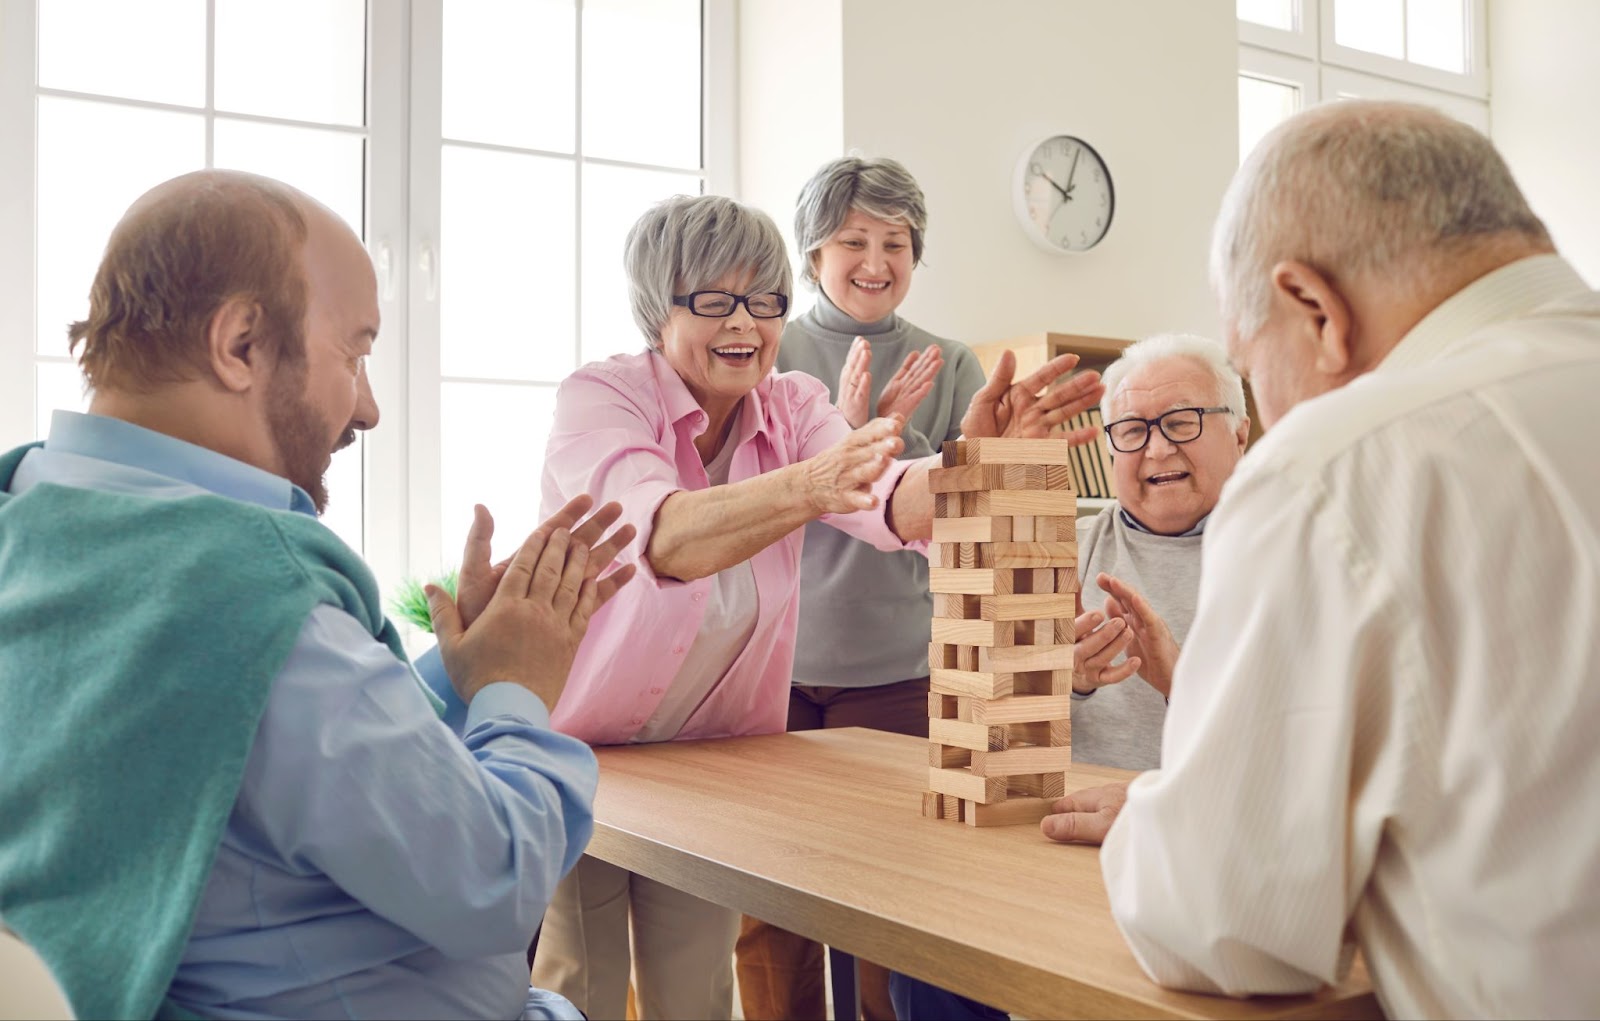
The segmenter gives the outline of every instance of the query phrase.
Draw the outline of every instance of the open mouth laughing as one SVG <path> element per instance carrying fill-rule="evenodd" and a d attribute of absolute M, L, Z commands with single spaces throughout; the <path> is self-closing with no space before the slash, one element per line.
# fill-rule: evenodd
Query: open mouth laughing
<path fill-rule="evenodd" d="M 735 365 L 745 365 L 754 360 L 758 350 L 756 346 L 748 344 L 731 344 L 718 347 L 712 349 L 712 353 L 719 359 L 727 363 Z"/>

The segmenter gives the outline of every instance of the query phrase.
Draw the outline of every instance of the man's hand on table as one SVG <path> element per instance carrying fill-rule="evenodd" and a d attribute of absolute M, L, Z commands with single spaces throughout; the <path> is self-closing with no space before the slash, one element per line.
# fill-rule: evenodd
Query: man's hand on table
<path fill-rule="evenodd" d="M 1052 807 L 1052 813 L 1041 820 L 1041 831 L 1046 837 L 1059 842 L 1072 842 L 1098 845 L 1103 841 L 1126 800 L 1128 782 L 1123 782 L 1079 791 L 1057 800 Z"/>

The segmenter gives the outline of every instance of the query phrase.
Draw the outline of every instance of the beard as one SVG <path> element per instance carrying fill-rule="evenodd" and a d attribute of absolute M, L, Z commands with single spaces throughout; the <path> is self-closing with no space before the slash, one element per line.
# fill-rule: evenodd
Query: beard
<path fill-rule="evenodd" d="M 334 431 L 304 395 L 307 374 L 303 360 L 297 368 L 275 373 L 268 393 L 268 423 L 274 443 L 289 481 L 308 493 L 319 516 L 325 511 L 329 499 L 324 475 L 332 452 L 349 445 L 355 438 L 355 431 L 347 427 L 335 445 L 330 447 L 328 438 Z"/>

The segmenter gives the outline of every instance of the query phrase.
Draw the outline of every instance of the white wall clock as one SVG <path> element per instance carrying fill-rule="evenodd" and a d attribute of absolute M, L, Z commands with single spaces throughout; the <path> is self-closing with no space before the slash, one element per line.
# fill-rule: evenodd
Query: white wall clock
<path fill-rule="evenodd" d="M 1112 178 L 1102 158 L 1089 144 L 1071 135 L 1052 135 L 1025 149 L 1018 163 L 1013 185 L 1014 207 L 1025 233 L 1039 246 L 1054 253 L 1083 253 L 1098 244 L 1109 230 L 1115 206 Z"/>

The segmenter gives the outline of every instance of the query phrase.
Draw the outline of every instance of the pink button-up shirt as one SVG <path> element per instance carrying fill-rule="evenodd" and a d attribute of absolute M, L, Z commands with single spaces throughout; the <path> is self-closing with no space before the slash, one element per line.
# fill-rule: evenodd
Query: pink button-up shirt
<path fill-rule="evenodd" d="M 639 535 L 618 560 L 638 564 L 638 575 L 593 617 L 564 692 L 551 717 L 554 728 L 594 744 L 627 743 L 654 714 L 700 630 L 711 577 L 685 582 L 655 575 L 646 557 L 657 509 L 674 491 L 707 489 L 708 480 L 694 441 L 706 428 L 709 418 L 662 355 L 648 352 L 585 365 L 561 385 L 544 466 L 541 517 L 546 517 L 580 492 L 623 505 L 622 523 L 633 523 Z M 785 728 L 797 627 L 800 555 L 804 529 L 797 529 L 752 557 L 759 615 L 748 645 L 676 737 L 686 739 L 782 732 Z M 747 396 L 731 441 L 736 444 L 728 481 L 737 482 L 805 460 L 835 444 L 852 431 L 822 383 L 802 373 L 770 374 Z M 876 509 L 821 519 L 883 550 L 921 550 L 926 543 L 903 543 L 886 523 L 887 499 L 911 462 L 897 460 L 873 488 L 881 503 Z"/>

